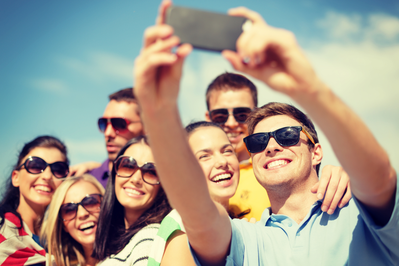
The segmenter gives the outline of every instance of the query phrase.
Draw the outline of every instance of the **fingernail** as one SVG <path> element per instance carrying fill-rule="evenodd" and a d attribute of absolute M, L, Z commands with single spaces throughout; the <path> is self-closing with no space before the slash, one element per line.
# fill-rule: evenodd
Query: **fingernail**
<path fill-rule="evenodd" d="M 244 57 L 242 61 L 244 62 L 242 63 L 248 64 L 250 62 L 250 58 L 248 57 Z"/>
<path fill-rule="evenodd" d="M 322 212 L 326 212 L 327 210 L 327 206 L 323 205 L 322 206 L 321 208 Z"/>
<path fill-rule="evenodd" d="M 322 199 L 323 198 L 323 194 L 322 193 L 318 193 L 317 196 L 318 199 Z"/>
<path fill-rule="evenodd" d="M 330 215 L 332 215 L 334 212 L 334 210 L 330 209 L 329 209 L 327 213 Z"/>

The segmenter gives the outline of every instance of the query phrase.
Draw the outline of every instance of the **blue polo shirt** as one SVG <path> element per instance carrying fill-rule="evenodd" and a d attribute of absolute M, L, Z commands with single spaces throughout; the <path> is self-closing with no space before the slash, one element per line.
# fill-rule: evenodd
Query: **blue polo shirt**
<path fill-rule="evenodd" d="M 333 215 L 329 215 L 321 211 L 321 202 L 317 201 L 311 208 L 306 218 L 299 224 L 286 215 L 280 215 L 270 214 L 270 209 L 265 209 L 261 219 L 256 225 L 237 219 L 231 220 L 232 230 L 232 237 L 229 255 L 226 260 L 226 265 L 282 265 L 286 266 L 295 265 L 373 265 L 399 265 L 399 190 L 397 184 L 395 203 L 395 207 L 388 223 L 382 227 L 375 224 L 362 204 L 355 198 L 351 199 L 349 203 L 341 209 L 337 209 Z"/>

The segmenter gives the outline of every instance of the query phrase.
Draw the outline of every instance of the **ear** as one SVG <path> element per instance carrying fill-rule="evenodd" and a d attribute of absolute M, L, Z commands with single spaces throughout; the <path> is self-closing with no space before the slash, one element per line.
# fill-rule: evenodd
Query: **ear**
<path fill-rule="evenodd" d="M 14 170 L 12 173 L 11 180 L 12 178 L 12 184 L 14 187 L 18 187 L 20 186 L 19 181 L 19 170 Z"/>
<path fill-rule="evenodd" d="M 205 114 L 205 121 L 210 122 L 211 122 L 210 116 L 209 115 L 209 111 L 206 111 Z"/>
<path fill-rule="evenodd" d="M 312 154 L 312 165 L 315 167 L 319 164 L 321 163 L 323 157 L 323 153 L 321 145 L 318 143 L 316 143 L 313 149 Z"/>

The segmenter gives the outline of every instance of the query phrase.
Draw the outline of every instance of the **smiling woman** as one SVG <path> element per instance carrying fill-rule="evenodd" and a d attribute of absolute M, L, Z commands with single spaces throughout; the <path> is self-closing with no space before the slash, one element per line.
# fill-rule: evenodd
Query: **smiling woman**
<path fill-rule="evenodd" d="M 93 250 L 97 225 L 102 197 L 104 193 L 104 188 L 92 175 L 86 174 L 82 176 L 68 178 L 57 190 L 49 207 L 47 219 L 44 221 L 41 233 L 41 240 L 47 247 L 49 257 L 53 256 L 56 265 L 61 266 L 79 265 L 84 266 L 95 265 L 98 261 L 91 257 Z M 47 264 L 51 265 L 49 258 Z"/>
<path fill-rule="evenodd" d="M 171 210 L 169 203 L 159 181 L 155 167 L 151 149 L 148 144 L 146 137 L 141 136 L 131 140 L 122 148 L 114 162 L 110 180 L 108 181 L 97 229 L 93 256 L 100 261 L 99 265 L 146 265 L 153 240 L 158 231 L 159 224 L 162 220 Z"/>
<path fill-rule="evenodd" d="M 6 182 L 6 192 L 0 204 L 0 265 L 34 265 L 45 262 L 46 253 L 39 243 L 39 239 L 37 235 L 40 229 L 42 219 L 45 211 L 51 200 L 56 189 L 68 174 L 69 170 L 66 147 L 60 140 L 50 136 L 40 136 L 25 145 L 19 154 L 17 163 L 14 167 L 10 177 Z"/>

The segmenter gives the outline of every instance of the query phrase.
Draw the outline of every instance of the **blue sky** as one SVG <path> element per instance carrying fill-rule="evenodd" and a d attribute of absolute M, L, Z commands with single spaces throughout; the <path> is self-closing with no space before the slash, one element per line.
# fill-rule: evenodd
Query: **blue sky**
<path fill-rule="evenodd" d="M 68 145 L 71 164 L 92 160 L 102 161 L 107 157 L 102 134 L 97 129 L 96 120 L 102 115 L 109 94 L 122 88 L 132 85 L 132 68 L 134 59 L 140 51 L 144 29 L 154 23 L 160 1 L 104 1 L 61 1 L 37 0 L 33 1 L 1 0 L 0 5 L 0 105 L 1 128 L 0 149 L 0 181 L 7 177 L 19 151 L 24 143 L 39 135 L 50 134 L 59 137 Z M 317 1 L 311 0 L 287 1 L 261 1 L 257 0 L 237 1 L 189 1 L 179 0 L 174 4 L 222 12 L 226 12 L 229 8 L 243 5 L 259 12 L 270 25 L 292 30 L 321 77 L 346 102 L 359 113 L 389 154 L 396 169 L 399 169 L 399 108 L 397 103 L 399 96 L 399 2 L 394 0 L 374 1 Z M 205 108 L 205 88 L 214 77 L 231 68 L 217 53 L 195 51 L 186 62 L 180 98 L 180 108 L 184 122 L 203 119 Z M 289 99 L 272 91 L 256 81 L 259 89 L 260 106 L 270 101 L 282 101 L 292 103 Z M 321 142 L 325 148 L 324 164 L 339 164 L 322 133 Z"/>

